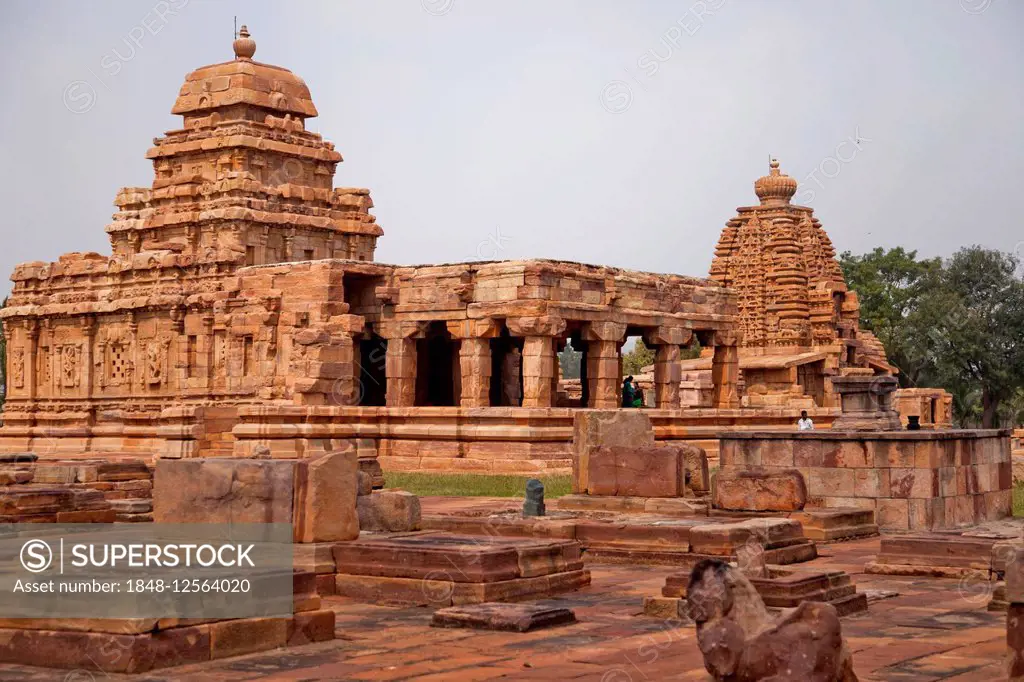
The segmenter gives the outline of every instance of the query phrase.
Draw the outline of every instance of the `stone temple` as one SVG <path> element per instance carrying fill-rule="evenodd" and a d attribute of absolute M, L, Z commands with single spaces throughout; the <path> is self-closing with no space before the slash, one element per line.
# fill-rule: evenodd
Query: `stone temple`
<path fill-rule="evenodd" d="M 156 139 L 147 153 L 156 174 L 150 187 L 120 189 L 108 233 L 112 254 L 68 253 L 54 263 L 30 262 L 16 266 L 9 304 L 0 312 L 8 346 L 8 389 L 0 449 L 72 456 L 128 452 L 162 457 L 245 456 L 265 447 L 276 457 L 306 457 L 330 450 L 336 440 L 358 438 L 362 454 L 393 468 L 532 473 L 570 470 L 573 413 L 578 409 L 618 407 L 623 342 L 636 335 L 657 352 L 647 399 L 659 441 L 699 441 L 714 457 L 718 430 L 791 426 L 803 408 L 825 427 L 839 412 L 830 377 L 851 373 L 888 374 L 892 370 L 877 339 L 858 327 L 857 296 L 846 288 L 829 240 L 809 208 L 789 204 L 797 184 L 773 163 L 769 175 L 754 183 L 761 205 L 741 209 L 724 230 L 708 280 L 546 260 L 395 266 L 374 261 L 376 242 L 384 232 L 374 219 L 369 189 L 332 187 L 341 154 L 305 124 L 318 113 L 304 80 L 286 69 L 254 61 L 255 43 L 246 33 L 234 42 L 234 60 L 197 69 L 186 77 L 172 108 L 184 125 Z M 568 345 L 584 353 L 576 392 L 564 391 L 557 354 Z M 927 425 L 948 423 L 948 404 L 935 414 L 933 399 Z M 703 357 L 683 362 L 680 350 L 697 341 Z"/>
<path fill-rule="evenodd" d="M 436 466 L 477 470 L 567 468 L 573 409 L 554 409 L 559 377 L 556 353 L 568 343 L 583 351 L 584 386 L 578 407 L 617 407 L 622 344 L 628 334 L 642 335 L 658 351 L 657 404 L 662 411 L 679 410 L 680 348 L 696 338 L 709 350 L 713 379 L 712 410 L 738 408 L 736 295 L 713 281 L 543 260 L 396 266 L 374 262 L 375 245 L 383 230 L 375 222 L 369 190 L 331 186 L 341 155 L 305 122 L 318 114 L 304 81 L 286 69 L 253 61 L 255 42 L 245 34 L 234 43 L 235 59 L 189 73 L 172 108 L 184 125 L 156 139 L 148 154 L 156 173 L 150 188 L 122 188 L 115 201 L 118 210 L 108 229 L 112 254 L 69 253 L 54 263 L 28 262 L 15 268 L 13 293 L 2 315 L 8 346 L 9 389 L 0 444 L 6 450 L 62 454 L 144 451 L 162 457 L 245 455 L 263 445 L 278 457 L 303 457 L 330 449 L 333 439 L 359 437 L 367 450 L 398 467 Z"/>

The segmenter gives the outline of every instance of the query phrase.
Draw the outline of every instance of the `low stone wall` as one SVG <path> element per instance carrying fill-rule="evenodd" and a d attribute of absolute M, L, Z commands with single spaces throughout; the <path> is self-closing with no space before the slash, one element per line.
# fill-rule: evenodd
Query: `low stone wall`
<path fill-rule="evenodd" d="M 19 420 L 5 414 L 5 425 L 0 431 L 0 452 L 33 452 L 44 458 L 98 458 L 106 452 L 130 453 L 140 457 L 154 456 L 171 459 L 250 456 L 258 446 L 267 446 L 275 458 L 305 458 L 338 449 L 338 441 L 357 440 L 360 458 L 377 456 L 385 469 L 395 471 L 434 471 L 532 475 L 572 473 L 573 419 L 579 408 L 352 407 L 236 404 L 232 405 L 183 405 L 130 414 L 96 414 L 92 424 L 72 427 L 39 422 L 38 416 Z M 733 409 L 696 408 L 680 410 L 643 409 L 654 427 L 656 442 L 667 445 L 693 444 L 706 450 L 710 467 L 718 466 L 718 434 L 724 429 L 735 430 L 794 429 L 800 411 L 787 408 Z M 817 427 L 826 428 L 838 413 L 837 408 L 810 411 Z"/>
<path fill-rule="evenodd" d="M 1008 516 L 1012 513 L 1012 472 L 1009 430 L 948 430 L 876 432 L 845 432 L 819 430 L 808 432 L 757 432 L 720 434 L 721 470 L 746 470 L 757 466 L 767 471 L 798 469 L 807 485 L 807 508 L 853 508 L 874 510 L 879 528 L 893 530 L 927 530 L 963 527 Z"/>

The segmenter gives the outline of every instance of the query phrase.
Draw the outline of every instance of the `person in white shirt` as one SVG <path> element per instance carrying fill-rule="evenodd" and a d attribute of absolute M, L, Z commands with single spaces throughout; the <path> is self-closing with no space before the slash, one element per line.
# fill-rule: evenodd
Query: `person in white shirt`
<path fill-rule="evenodd" d="M 814 429 L 814 425 L 813 421 L 809 418 L 806 410 L 801 412 L 801 417 L 797 423 L 798 429 L 801 431 Z"/>

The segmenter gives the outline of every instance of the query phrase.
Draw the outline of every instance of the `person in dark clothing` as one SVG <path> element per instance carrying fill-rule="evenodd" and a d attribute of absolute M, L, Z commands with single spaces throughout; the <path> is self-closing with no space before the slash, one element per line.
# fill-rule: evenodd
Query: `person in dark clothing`
<path fill-rule="evenodd" d="M 622 398 L 621 407 L 633 407 L 636 395 L 635 389 L 632 383 L 633 379 L 632 375 L 626 376 L 623 381 L 622 392 Z"/>

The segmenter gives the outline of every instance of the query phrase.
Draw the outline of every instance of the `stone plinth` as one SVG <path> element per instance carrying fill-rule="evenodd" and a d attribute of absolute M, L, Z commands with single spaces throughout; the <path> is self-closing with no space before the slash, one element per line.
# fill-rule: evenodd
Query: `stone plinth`
<path fill-rule="evenodd" d="M 294 612 L 291 616 L 229 619 L 0 619 L 0 662 L 43 667 L 75 670 L 87 678 L 115 673 L 138 674 L 158 669 L 203 662 L 285 647 L 300 646 L 334 639 L 335 615 L 333 610 L 321 608 L 312 573 L 295 572 L 293 580 Z"/>
<path fill-rule="evenodd" d="M 832 384 L 833 391 L 840 395 L 842 413 L 832 424 L 833 430 L 852 431 L 879 431 L 900 430 L 902 426 L 898 413 L 893 408 L 892 404 L 894 393 L 898 387 L 897 378 L 890 376 L 856 376 L 833 377 Z"/>
<path fill-rule="evenodd" d="M 756 468 L 769 471 L 799 470 L 807 483 L 807 509 L 852 508 L 873 511 L 878 528 L 894 530 L 931 530 L 959 528 L 1011 516 L 1012 494 L 1012 467 L 1010 459 L 1009 430 L 947 430 L 868 432 L 838 432 L 832 429 L 803 432 L 759 432 L 720 434 L 721 476 Z"/>
<path fill-rule="evenodd" d="M 959 578 L 968 577 L 986 580 L 997 570 L 993 558 L 998 558 L 999 554 L 993 552 L 993 547 L 999 542 L 999 538 L 971 537 L 930 533 L 923 534 L 883 536 L 878 554 L 874 561 L 866 564 L 865 571 L 873 574 L 942 577 L 947 578 Z M 1005 570 L 1003 565 L 999 571 Z"/>
<path fill-rule="evenodd" d="M 359 536 L 359 521 L 356 508 L 357 488 L 357 457 L 354 450 L 328 454 L 312 460 L 202 459 L 160 460 L 156 466 L 154 482 L 154 520 L 164 523 L 293 523 L 295 542 L 325 542 L 351 540 Z"/>
<path fill-rule="evenodd" d="M 767 607 L 783 609 L 795 608 L 804 601 L 817 602 L 827 602 L 833 605 L 841 617 L 866 611 L 868 607 L 866 594 L 858 593 L 855 584 L 845 571 L 817 571 L 812 569 L 775 566 L 767 566 L 767 577 L 747 577 Z M 679 610 L 680 602 L 685 603 L 690 575 L 689 571 L 668 575 L 659 597 L 645 599 L 645 611 L 647 615 L 661 616 Z"/>
<path fill-rule="evenodd" d="M 368 538 L 335 546 L 336 594 L 367 602 L 443 606 L 498 601 L 517 601 L 539 598 L 589 585 L 591 575 L 583 567 L 578 543 L 571 541 L 479 537 L 432 532 Z"/>
<path fill-rule="evenodd" d="M 431 621 L 431 627 L 454 628 L 464 628 L 501 631 L 523 632 L 576 622 L 575 613 L 569 609 L 531 604 L 486 603 L 467 606 L 448 607 L 435 611 Z"/>

